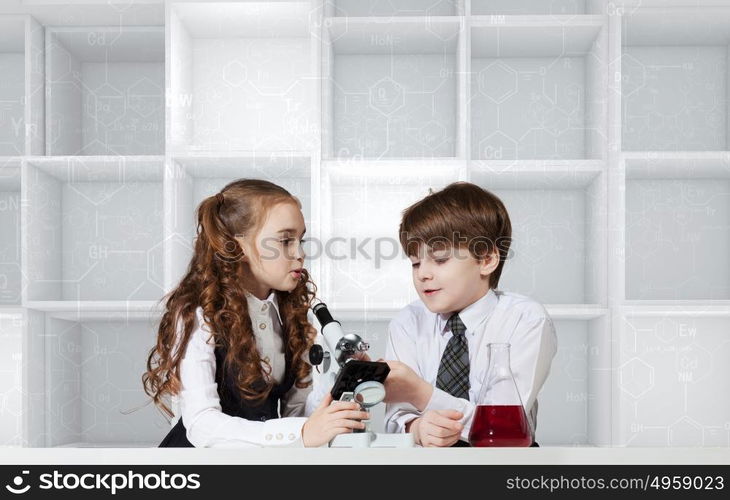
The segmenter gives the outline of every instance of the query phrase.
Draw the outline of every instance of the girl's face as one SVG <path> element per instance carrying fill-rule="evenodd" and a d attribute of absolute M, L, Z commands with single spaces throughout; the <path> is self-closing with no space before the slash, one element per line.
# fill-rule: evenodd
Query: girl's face
<path fill-rule="evenodd" d="M 243 250 L 243 258 L 247 275 L 243 277 L 248 284 L 249 291 L 262 300 L 270 294 L 271 290 L 293 291 L 301 279 L 305 254 L 302 247 L 304 233 L 306 229 L 302 212 L 294 202 L 282 202 L 269 209 L 264 222 L 257 234 L 251 236 L 235 237 Z"/>

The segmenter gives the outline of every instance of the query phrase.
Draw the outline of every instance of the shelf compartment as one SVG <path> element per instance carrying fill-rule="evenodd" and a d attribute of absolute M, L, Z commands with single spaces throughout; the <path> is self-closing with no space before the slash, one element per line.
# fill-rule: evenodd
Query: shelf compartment
<path fill-rule="evenodd" d="M 334 309 L 373 309 L 400 308 L 417 298 L 412 282 L 411 267 L 399 244 L 398 229 L 402 211 L 409 205 L 427 195 L 430 188 L 438 190 L 453 182 L 464 179 L 465 174 L 462 162 L 434 161 L 430 163 L 397 161 L 379 162 L 326 162 L 323 166 L 321 188 L 323 202 L 322 207 L 323 279 L 320 288 L 323 300 Z"/>
<path fill-rule="evenodd" d="M 589 321 L 571 320 L 554 320 L 558 342 L 558 351 L 552 363 L 550 373 L 538 397 L 536 440 L 541 446 L 606 446 L 610 445 L 610 420 L 611 386 L 610 371 L 611 351 L 607 318 L 601 317 Z"/>
<path fill-rule="evenodd" d="M 725 361 L 730 355 L 730 342 L 726 336 L 730 326 L 730 318 L 726 315 L 719 317 L 644 317 L 639 314 L 623 317 L 620 329 L 620 356 L 617 360 L 619 403 L 616 413 L 617 423 L 617 445 L 630 446 L 693 447 L 729 447 L 728 420 L 730 413 L 730 400 L 717 395 L 729 393 L 730 367 Z M 714 390 L 708 391 L 708 385 L 712 385 Z"/>
<path fill-rule="evenodd" d="M 48 96 L 46 102 L 46 155 L 148 155 L 163 154 L 165 147 L 165 130 L 164 29 L 156 27 L 52 27 L 46 29 L 46 83 Z"/>
<path fill-rule="evenodd" d="M 378 17 L 401 16 L 446 16 L 457 15 L 463 11 L 463 0 L 410 0 L 390 0 L 386 1 L 378 0 L 326 0 L 327 15 L 339 17 L 363 17 L 374 16 Z"/>
<path fill-rule="evenodd" d="M 494 168 L 490 162 L 472 162 L 470 168 L 470 181 L 494 193 L 504 202 L 510 216 L 512 227 L 512 243 L 509 257 L 504 266 L 499 288 L 527 295 L 543 303 L 552 304 L 606 304 L 605 288 L 607 278 L 605 221 L 606 215 L 606 181 L 600 166 L 581 166 L 579 161 L 545 166 L 539 162 L 519 163 L 504 171 L 504 163 L 498 163 Z"/>
<path fill-rule="evenodd" d="M 694 160 L 686 155 L 676 159 L 664 157 L 626 160 L 626 298 L 630 300 L 715 300 L 730 299 L 730 174 L 730 161 L 726 158 L 706 158 L 704 154 Z M 670 262 L 675 263 L 669 272 L 666 264 Z"/>
<path fill-rule="evenodd" d="M 334 18 L 325 34 L 323 120 L 324 158 L 444 158 L 461 156 L 459 125 L 466 119 L 458 96 L 464 69 L 456 53 L 461 39 L 459 19 L 446 17 L 427 18 L 366 19 Z"/>
<path fill-rule="evenodd" d="M 0 81 L 0 157 L 18 156 L 44 153 L 44 129 L 42 125 L 44 102 L 44 29 L 32 16 L 19 14 L 7 15 L 0 14 L 0 73 L 3 77 Z"/>
<path fill-rule="evenodd" d="M 312 57 L 313 40 L 310 34 L 310 3 L 296 2 L 190 3 L 172 2 L 169 16 L 170 57 L 169 72 L 171 93 L 170 108 L 171 145 L 177 151 L 298 151 L 311 149 L 315 141 L 318 125 L 315 110 L 315 64 Z"/>
<path fill-rule="evenodd" d="M 578 19 L 545 19 L 529 17 L 498 23 L 475 21 L 471 29 L 471 86 L 470 95 L 471 125 L 471 158 L 486 160 L 575 159 L 606 159 L 607 73 L 607 29 L 601 16 L 585 16 Z"/>
<path fill-rule="evenodd" d="M 21 301 L 21 292 L 23 284 L 21 268 L 21 215 L 20 202 L 21 180 L 21 159 L 0 159 L 0 233 L 2 237 L 0 241 L 0 305 L 19 305 Z"/>
<path fill-rule="evenodd" d="M 26 27 L 25 16 L 0 16 L 0 62 L 0 74 L 4 75 L 0 81 L 0 156 L 12 156 L 25 154 L 25 78 L 26 74 L 25 57 L 25 33 Z"/>
<path fill-rule="evenodd" d="M 728 63 L 728 46 L 730 42 L 730 9 L 713 7 L 704 8 L 640 9 L 623 17 L 622 34 L 623 51 L 621 64 L 623 149 L 627 151 L 638 150 L 653 150 L 668 151 L 683 150 L 706 151 L 728 149 Z"/>
<path fill-rule="evenodd" d="M 100 446 L 116 446 L 120 444 L 144 446 L 151 442 L 159 442 L 169 430 L 169 425 L 161 413 L 157 411 L 143 391 L 141 377 L 145 370 L 146 357 L 155 341 L 156 318 L 111 311 L 98 318 L 61 318 L 48 313 L 45 323 L 45 405 L 46 447 L 73 445 L 80 442 Z"/>
<path fill-rule="evenodd" d="M 162 193 L 163 159 L 154 157 L 74 157 L 70 158 L 40 158 L 28 160 L 23 175 L 23 201 L 27 203 L 26 232 L 24 245 L 28 301 L 123 301 L 158 300 L 163 294 L 163 250 L 162 243 L 163 215 Z"/>
<path fill-rule="evenodd" d="M 307 239 L 317 234 L 317 228 L 313 226 L 312 211 L 311 177 L 312 173 L 311 158 L 303 154 L 271 153 L 242 155 L 232 154 L 219 155 L 193 154 L 175 156 L 166 169 L 166 204 L 168 211 L 172 216 L 166 241 L 169 249 L 171 280 L 167 286 L 171 286 L 183 276 L 192 256 L 192 245 L 197 225 L 195 212 L 199 204 L 206 198 L 220 191 L 226 184 L 237 179 L 250 178 L 267 180 L 283 187 L 300 200 L 307 230 Z M 309 263 L 305 263 L 308 269 L 312 270 Z M 305 251 L 309 252 L 309 248 L 305 244 Z"/>
<path fill-rule="evenodd" d="M 471 15 L 579 15 L 588 13 L 586 9 L 586 0 L 552 0 L 550 1 L 542 0 L 471 0 Z"/>
<path fill-rule="evenodd" d="M 23 327 L 25 319 L 22 310 L 11 311 L 0 308 L 0 401 L 2 401 L 2 410 L 0 414 L 0 446 L 23 446 L 23 415 L 23 382 L 22 378 L 23 370 Z"/>

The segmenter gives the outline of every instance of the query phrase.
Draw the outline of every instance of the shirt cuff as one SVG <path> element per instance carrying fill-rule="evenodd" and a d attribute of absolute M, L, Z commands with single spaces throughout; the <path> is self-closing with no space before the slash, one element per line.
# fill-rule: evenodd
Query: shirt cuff
<path fill-rule="evenodd" d="M 386 424 L 386 432 L 391 433 L 407 433 L 406 427 L 408 423 L 420 417 L 421 413 L 413 413 L 403 413 L 399 415 L 392 417 Z"/>
<path fill-rule="evenodd" d="M 304 447 L 302 436 L 302 430 L 307 418 L 299 417 L 290 417 L 286 418 L 277 418 L 268 420 L 264 423 L 263 432 L 263 446 L 268 447 Z"/>
<path fill-rule="evenodd" d="M 432 396 L 423 412 L 431 410 L 456 410 L 462 413 L 464 417 L 459 421 L 464 425 L 461 435 L 461 440 L 468 441 L 475 405 L 469 401 L 461 398 L 457 398 L 442 390 L 434 387 Z"/>

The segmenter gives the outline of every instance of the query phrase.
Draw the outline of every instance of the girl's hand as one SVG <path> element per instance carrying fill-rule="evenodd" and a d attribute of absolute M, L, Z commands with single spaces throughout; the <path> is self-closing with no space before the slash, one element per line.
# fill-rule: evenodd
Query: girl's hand
<path fill-rule="evenodd" d="M 333 402 L 331 394 L 327 393 L 322 402 L 305 423 L 302 429 L 302 438 L 305 447 L 318 447 L 331 441 L 335 436 L 345 433 L 351 433 L 353 429 L 364 429 L 366 425 L 359 420 L 369 419 L 368 413 L 360 410 L 360 405 L 355 402 Z"/>

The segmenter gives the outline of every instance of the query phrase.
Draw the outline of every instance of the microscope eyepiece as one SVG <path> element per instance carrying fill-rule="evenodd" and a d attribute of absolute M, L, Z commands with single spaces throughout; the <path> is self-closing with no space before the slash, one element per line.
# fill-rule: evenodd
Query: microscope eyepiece
<path fill-rule="evenodd" d="M 312 311 L 319 322 L 321 326 L 321 332 L 329 349 L 333 354 L 333 359 L 341 368 L 350 359 L 354 357 L 358 351 L 365 351 L 370 347 L 357 334 L 351 333 L 346 334 L 342 329 L 340 322 L 333 318 L 325 303 L 320 302 L 312 307 Z"/>
<path fill-rule="evenodd" d="M 332 316 L 325 303 L 321 302 L 316 304 L 312 309 L 315 316 L 319 322 L 323 329 L 328 323 L 336 322 Z"/>

